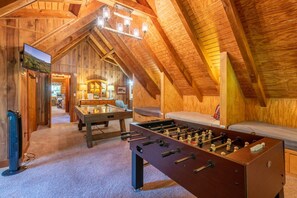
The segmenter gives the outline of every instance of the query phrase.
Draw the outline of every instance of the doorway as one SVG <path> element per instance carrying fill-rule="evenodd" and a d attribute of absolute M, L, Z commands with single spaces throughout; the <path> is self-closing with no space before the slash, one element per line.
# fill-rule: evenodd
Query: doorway
<path fill-rule="evenodd" d="M 58 74 L 54 73 L 52 74 L 51 87 L 51 123 L 54 124 L 66 123 L 70 123 L 70 117 L 69 113 L 70 105 L 70 84 L 71 76 L 66 74 Z"/>

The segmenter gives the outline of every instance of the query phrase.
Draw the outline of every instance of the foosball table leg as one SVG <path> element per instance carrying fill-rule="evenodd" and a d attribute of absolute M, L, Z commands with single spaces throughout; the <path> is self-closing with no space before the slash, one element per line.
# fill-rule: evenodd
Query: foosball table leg
<path fill-rule="evenodd" d="M 139 191 L 143 186 L 143 158 L 139 157 L 136 153 L 132 151 L 132 185 L 135 190 L 135 191 Z"/>

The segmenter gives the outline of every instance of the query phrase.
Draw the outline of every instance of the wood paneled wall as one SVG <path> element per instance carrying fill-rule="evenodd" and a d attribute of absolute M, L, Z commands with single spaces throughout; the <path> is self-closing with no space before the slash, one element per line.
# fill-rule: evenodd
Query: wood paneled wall
<path fill-rule="evenodd" d="M 267 107 L 262 107 L 261 108 L 256 99 L 246 99 L 246 120 L 253 120 L 266 122 L 279 125 L 291 127 L 296 127 L 297 129 L 297 99 L 285 98 L 271 98 L 267 100 Z"/>
<path fill-rule="evenodd" d="M 245 120 L 245 102 L 243 94 L 241 90 L 241 88 L 231 64 L 227 52 L 223 52 L 221 55 L 220 74 L 221 78 L 220 83 L 220 124 L 226 126 L 228 126 L 235 123 L 241 122 Z"/>
<path fill-rule="evenodd" d="M 98 79 L 106 80 L 109 84 L 113 84 L 115 87 L 120 86 L 126 86 L 128 91 L 127 82 L 127 78 L 118 66 L 113 65 L 100 60 L 99 56 L 88 43 L 86 40 L 83 40 L 75 47 L 71 50 L 62 58 L 54 64 L 52 66 L 52 72 L 69 74 L 73 74 L 77 78 L 77 82 L 70 96 L 73 97 L 75 92 L 76 97 L 76 101 L 73 101 L 75 105 L 81 97 L 81 93 L 78 89 L 78 85 L 81 83 L 86 83 L 87 80 Z M 116 89 L 113 93 L 114 98 L 117 99 L 123 100 L 126 105 L 128 102 L 128 92 L 123 95 L 116 95 Z"/>
<path fill-rule="evenodd" d="M 133 79 L 133 107 L 160 107 L 160 95 L 157 95 L 156 99 L 152 98 L 146 91 L 135 77 Z"/>
<path fill-rule="evenodd" d="M 203 96 L 203 102 L 199 102 L 199 101 L 196 96 L 183 96 L 183 111 L 198 112 L 200 113 L 213 115 L 215 111 L 217 105 L 220 104 L 220 97 L 218 96 Z"/>
<path fill-rule="evenodd" d="M 0 89 L 1 87 L 0 96 L 0 148 L 1 146 L 0 155 L 0 161 L 6 159 L 7 157 L 7 114 L 6 116 L 7 110 L 7 63 L 6 56 L 7 58 L 6 38 L 7 36 L 5 27 L 0 26 Z"/>
<path fill-rule="evenodd" d="M 20 111 L 22 115 L 23 133 L 24 139 L 28 139 L 29 134 L 25 129 L 28 124 L 28 114 L 22 106 L 27 106 L 27 94 L 22 94 L 28 90 L 22 85 L 28 83 L 27 74 L 21 77 L 22 70 L 20 63 L 20 52 L 23 48 L 23 43 L 32 43 L 66 22 L 68 20 L 60 19 L 27 19 L 0 19 L 0 88 L 1 86 L 0 98 L 0 161 L 7 160 L 7 144 L 8 146 L 7 137 L 7 110 L 16 110 Z M 24 147 L 28 147 L 27 142 L 25 142 Z"/>
<path fill-rule="evenodd" d="M 181 96 L 170 82 L 163 72 L 161 75 L 161 112 L 163 113 L 163 117 L 165 117 L 166 113 L 171 112 L 182 111 L 183 109 L 183 99 Z"/>

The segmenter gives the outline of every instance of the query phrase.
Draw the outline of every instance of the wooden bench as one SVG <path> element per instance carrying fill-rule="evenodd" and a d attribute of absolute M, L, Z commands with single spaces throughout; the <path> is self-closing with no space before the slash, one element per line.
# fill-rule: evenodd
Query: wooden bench
<path fill-rule="evenodd" d="M 148 121 L 161 119 L 163 114 L 161 112 L 159 107 L 134 107 L 133 109 L 134 117 L 133 115 L 134 121 L 140 122 L 143 122 Z"/>

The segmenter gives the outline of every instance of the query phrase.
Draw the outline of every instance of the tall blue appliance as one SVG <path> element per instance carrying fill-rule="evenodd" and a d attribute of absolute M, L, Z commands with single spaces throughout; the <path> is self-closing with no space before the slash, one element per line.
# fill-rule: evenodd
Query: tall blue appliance
<path fill-rule="evenodd" d="M 7 114 L 8 118 L 8 139 L 9 147 L 8 151 L 9 159 L 9 169 L 5 170 L 2 174 L 2 176 L 8 176 L 20 173 L 21 172 L 27 168 L 24 166 L 20 166 L 20 160 L 22 156 L 22 131 L 21 114 L 18 112 L 16 112 L 9 110 Z"/>

